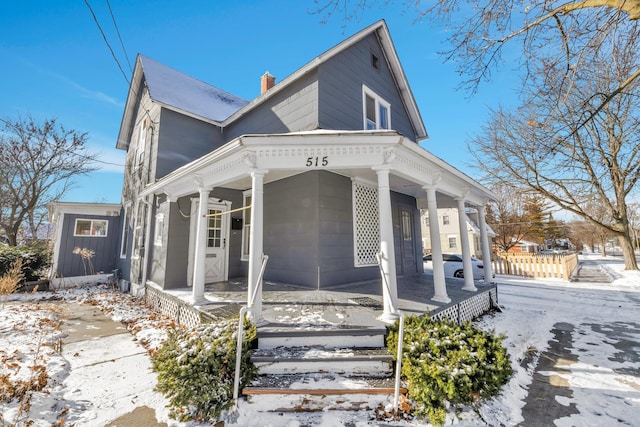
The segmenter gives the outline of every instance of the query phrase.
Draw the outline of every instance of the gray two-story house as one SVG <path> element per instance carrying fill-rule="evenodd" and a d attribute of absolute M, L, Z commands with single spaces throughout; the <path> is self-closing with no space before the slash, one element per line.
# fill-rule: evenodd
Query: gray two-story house
<path fill-rule="evenodd" d="M 116 147 L 127 151 L 122 203 L 119 267 L 134 288 L 150 285 L 164 289 L 191 287 L 194 305 L 204 300 L 204 284 L 239 277 L 247 278 L 249 300 L 257 294 L 250 311 L 254 318 L 260 318 L 261 269 L 267 256 L 264 279 L 320 290 L 382 277 L 384 318 L 391 320 L 397 315 L 397 277 L 423 274 L 420 208 L 436 212 L 437 208 L 475 206 L 481 211 L 490 195 L 486 188 L 417 145 L 428 135 L 384 21 L 379 21 L 338 44 L 279 82 L 266 72 L 261 81 L 261 94 L 249 102 L 143 56 L 137 58 Z M 441 263 L 434 262 L 435 300 L 448 301 Z M 471 273 L 464 286 L 474 291 Z M 430 232 L 439 236 L 436 222 Z M 484 243 L 488 255 L 488 237 L 483 234 Z M 434 244 L 433 254 L 443 251 Z M 461 250 L 470 258 L 469 248 Z"/>

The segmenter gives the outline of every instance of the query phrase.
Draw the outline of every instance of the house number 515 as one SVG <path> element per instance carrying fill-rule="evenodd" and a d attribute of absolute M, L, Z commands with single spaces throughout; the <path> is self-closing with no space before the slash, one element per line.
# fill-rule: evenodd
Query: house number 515
<path fill-rule="evenodd" d="M 327 166 L 328 164 L 328 156 L 323 156 L 325 157 L 308 157 L 305 164 L 308 167 Z"/>

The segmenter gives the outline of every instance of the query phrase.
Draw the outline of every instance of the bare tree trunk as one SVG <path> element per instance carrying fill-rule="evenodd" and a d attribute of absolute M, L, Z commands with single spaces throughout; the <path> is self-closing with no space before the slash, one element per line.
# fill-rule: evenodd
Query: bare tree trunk
<path fill-rule="evenodd" d="M 637 270 L 638 266 L 636 258 L 632 240 L 629 234 L 628 229 L 624 236 L 619 236 L 619 242 L 622 248 L 625 262 L 625 270 Z"/>
<path fill-rule="evenodd" d="M 600 243 L 601 247 L 601 255 L 604 257 L 608 256 L 607 255 L 606 247 L 607 241 L 605 238 L 602 238 Z"/>

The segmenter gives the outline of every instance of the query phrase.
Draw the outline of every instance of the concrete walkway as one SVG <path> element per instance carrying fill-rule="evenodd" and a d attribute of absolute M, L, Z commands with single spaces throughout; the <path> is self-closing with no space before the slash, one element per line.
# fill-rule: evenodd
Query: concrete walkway
<path fill-rule="evenodd" d="M 143 403 L 156 398 L 153 391 L 155 384 L 149 381 L 153 377 L 147 374 L 151 368 L 150 360 L 146 349 L 134 340 L 132 336 L 121 323 L 113 321 L 94 306 L 74 303 L 65 303 L 62 315 L 64 320 L 61 327 L 66 336 L 62 343 L 62 354 L 70 366 L 69 376 L 63 381 L 65 403 L 70 405 L 69 414 L 66 421 L 77 426 L 85 426 L 105 425 L 102 420 L 110 420 L 106 426 L 153 427 L 168 426 L 157 422 L 155 412 Z M 131 413 L 120 416 L 122 406 L 131 408 Z M 94 421 L 87 422 L 87 414 L 95 414 Z"/>
<path fill-rule="evenodd" d="M 581 260 L 574 274 L 571 279 L 572 282 L 606 283 L 611 283 L 612 279 L 603 269 L 601 265 L 596 261 L 586 260 Z"/>

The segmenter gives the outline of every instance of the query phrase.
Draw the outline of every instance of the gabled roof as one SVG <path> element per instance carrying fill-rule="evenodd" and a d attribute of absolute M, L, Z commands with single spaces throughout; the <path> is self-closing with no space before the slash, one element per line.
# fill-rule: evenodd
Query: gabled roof
<path fill-rule="evenodd" d="M 398 57 L 385 21 L 381 19 L 375 23 L 353 35 L 320 55 L 281 81 L 265 93 L 252 101 L 225 120 L 224 126 L 238 119 L 297 80 L 317 67 L 370 35 L 375 33 L 380 43 L 400 94 L 415 131 L 418 140 L 424 139 L 428 137 L 422 118 Z"/>
<path fill-rule="evenodd" d="M 202 120 L 220 125 L 227 118 L 236 111 L 246 105 L 247 101 L 230 93 L 180 72 L 143 55 L 138 55 L 130 89 L 128 95 L 117 144 L 117 148 L 126 148 L 128 144 L 131 120 L 133 120 L 135 105 L 139 100 L 144 82 L 152 100 L 170 109 Z"/>
<path fill-rule="evenodd" d="M 145 81 L 151 98 L 169 108 L 182 113 L 223 127 L 239 119 L 270 98 L 283 90 L 303 76 L 350 47 L 372 34 L 376 34 L 415 132 L 417 141 L 428 137 L 418 108 L 393 44 L 385 20 L 380 20 L 343 41 L 320 55 L 287 77 L 263 94 L 250 102 L 173 69 L 142 55 L 138 55 L 117 142 L 117 148 L 124 149 L 128 147 L 134 112 Z"/>
<path fill-rule="evenodd" d="M 216 87 L 186 75 L 145 56 L 139 55 L 150 97 L 156 101 L 183 111 L 217 122 L 222 122 L 237 110 L 249 103 L 245 100 Z"/>

